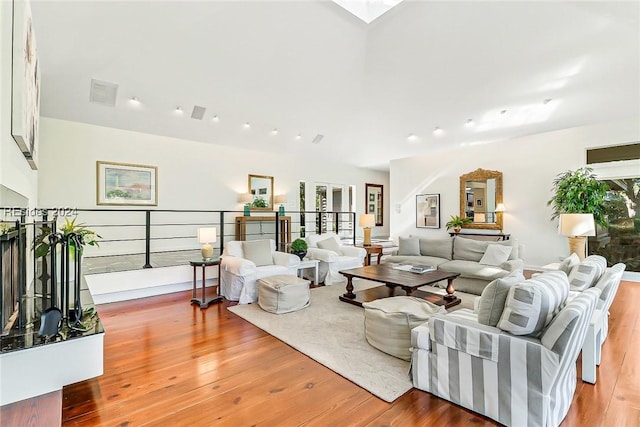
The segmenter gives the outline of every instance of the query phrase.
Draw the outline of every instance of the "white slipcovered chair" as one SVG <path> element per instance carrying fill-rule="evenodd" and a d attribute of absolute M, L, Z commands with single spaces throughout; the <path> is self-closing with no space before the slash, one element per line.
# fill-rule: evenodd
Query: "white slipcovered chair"
<path fill-rule="evenodd" d="M 297 266 L 300 262 L 299 257 L 291 254 L 275 251 L 275 240 L 270 239 L 266 240 L 242 241 L 230 241 L 225 244 L 221 263 L 220 292 L 226 299 L 244 304 L 258 302 L 258 291 L 257 280 L 265 277 L 284 274 L 297 275 Z"/>
<path fill-rule="evenodd" d="M 346 283 L 346 277 L 340 274 L 339 271 L 363 266 L 366 253 L 365 249 L 352 246 L 346 246 L 342 244 L 338 236 L 334 233 L 327 233 L 323 234 L 317 234 L 306 237 L 308 246 L 307 253 L 307 258 L 318 260 L 319 262 L 318 272 L 319 276 L 319 281 L 327 285 Z"/>

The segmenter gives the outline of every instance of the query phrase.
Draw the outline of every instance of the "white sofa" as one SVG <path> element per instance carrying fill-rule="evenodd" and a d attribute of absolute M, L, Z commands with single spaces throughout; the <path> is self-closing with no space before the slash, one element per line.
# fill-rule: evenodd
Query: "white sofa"
<path fill-rule="evenodd" d="M 434 266 L 439 270 L 461 274 L 454 282 L 455 290 L 480 295 L 487 284 L 493 280 L 506 276 L 511 272 L 523 268 L 524 264 L 523 257 L 524 247 L 514 239 L 499 242 L 491 241 L 482 241 L 456 236 L 438 239 L 418 237 L 400 238 L 398 253 L 387 257 L 382 262 L 389 263 L 407 263 L 429 265 Z M 506 246 L 511 249 L 507 260 L 499 265 L 488 265 L 479 263 L 490 245 Z M 413 245 L 406 244 L 409 239 L 416 239 Z"/>
<path fill-rule="evenodd" d="M 478 315 L 465 308 L 443 315 L 433 315 L 427 323 L 412 329 L 412 378 L 415 387 L 482 414 L 508 426 L 558 426 L 567 414 L 576 388 L 576 361 L 586 336 L 588 327 L 600 295 L 600 289 L 594 287 L 582 292 L 567 303 L 569 288 L 566 274 L 550 272 L 518 284 L 512 284 L 508 292 L 507 301 L 496 327 L 480 323 Z M 517 313 L 518 304 L 528 310 L 537 305 L 540 309 L 537 315 L 523 316 Z M 519 324 L 538 325 L 534 333 L 518 332 Z"/>
<path fill-rule="evenodd" d="M 244 304 L 258 302 L 258 291 L 257 280 L 265 277 L 285 274 L 296 275 L 300 259 L 296 255 L 275 251 L 275 240 L 269 239 L 268 248 L 270 255 L 268 263 L 264 265 L 258 265 L 254 262 L 246 258 L 242 244 L 260 242 L 256 241 L 247 242 L 239 241 L 227 241 L 222 255 L 220 285 L 220 292 L 227 300 L 234 301 Z"/>
<path fill-rule="evenodd" d="M 305 240 L 308 246 L 306 258 L 319 260 L 318 275 L 319 273 L 319 283 L 324 281 L 324 285 L 343 284 L 347 282 L 346 277 L 338 272 L 342 270 L 360 267 L 364 265 L 364 259 L 366 255 L 366 250 L 358 247 L 342 245 L 338 236 L 334 233 L 326 233 L 324 234 L 315 234 L 307 236 Z M 335 250 L 323 249 L 318 247 L 318 243 L 328 239 L 334 239 L 337 245 Z"/>

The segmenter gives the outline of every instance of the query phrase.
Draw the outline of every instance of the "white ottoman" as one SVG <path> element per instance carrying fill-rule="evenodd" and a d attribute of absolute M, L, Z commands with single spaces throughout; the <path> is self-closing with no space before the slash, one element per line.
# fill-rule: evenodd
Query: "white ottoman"
<path fill-rule="evenodd" d="M 433 314 L 446 312 L 443 306 L 438 306 L 420 298 L 405 296 L 385 298 L 363 304 L 364 312 L 365 336 L 370 345 L 382 351 L 393 356 L 407 361 L 411 360 L 411 330 L 427 321 Z"/>
<path fill-rule="evenodd" d="M 264 310 L 272 313 L 279 314 L 296 311 L 306 307 L 310 304 L 309 281 L 292 275 L 275 275 L 267 277 L 258 280 L 258 304 Z"/>

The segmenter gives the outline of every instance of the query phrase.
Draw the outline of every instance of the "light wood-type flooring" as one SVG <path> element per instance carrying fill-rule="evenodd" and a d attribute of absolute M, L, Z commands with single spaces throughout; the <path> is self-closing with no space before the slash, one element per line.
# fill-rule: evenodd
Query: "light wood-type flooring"
<path fill-rule="evenodd" d="M 414 388 L 390 405 L 228 311 L 226 301 L 203 310 L 189 304 L 190 291 L 168 295 L 99 306 L 98 310 L 106 330 L 104 376 L 65 387 L 63 391 L 63 424 L 67 426 L 137 426 L 141 425 L 160 426 L 299 426 L 440 426 L 496 425 L 493 421 Z M 596 385 L 585 384 L 579 379 L 574 401 L 562 426 L 640 426 L 640 326 L 638 322 L 640 299 L 640 283 L 623 282 L 611 309 L 610 334 L 604 346 Z"/>

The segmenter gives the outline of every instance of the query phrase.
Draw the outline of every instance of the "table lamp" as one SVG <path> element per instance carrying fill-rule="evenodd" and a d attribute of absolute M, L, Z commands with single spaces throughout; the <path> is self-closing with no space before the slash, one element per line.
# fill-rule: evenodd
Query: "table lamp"
<path fill-rule="evenodd" d="M 251 204 L 253 200 L 253 196 L 251 194 L 247 193 L 243 193 L 238 196 L 238 202 L 244 204 L 244 216 L 250 216 L 250 204 Z"/>
<path fill-rule="evenodd" d="M 284 217 L 285 213 L 285 208 L 283 204 L 287 202 L 287 198 L 286 195 L 276 195 L 274 201 L 275 204 L 280 204 L 279 211 L 279 215 Z"/>
<path fill-rule="evenodd" d="M 208 261 L 213 259 L 213 246 L 209 243 L 213 243 L 217 241 L 216 227 L 211 227 L 209 228 L 199 228 L 197 233 L 198 241 L 203 244 L 201 250 L 202 257 L 204 261 Z"/>
<path fill-rule="evenodd" d="M 586 257 L 586 236 L 595 236 L 595 224 L 593 214 L 560 214 L 559 219 L 558 234 L 568 237 L 569 243 L 569 254 L 576 253 L 581 261 Z"/>
<path fill-rule="evenodd" d="M 363 228 L 364 235 L 363 246 L 371 246 L 371 230 L 375 225 L 375 218 L 374 214 L 361 214 L 359 218 L 359 226 Z"/>

